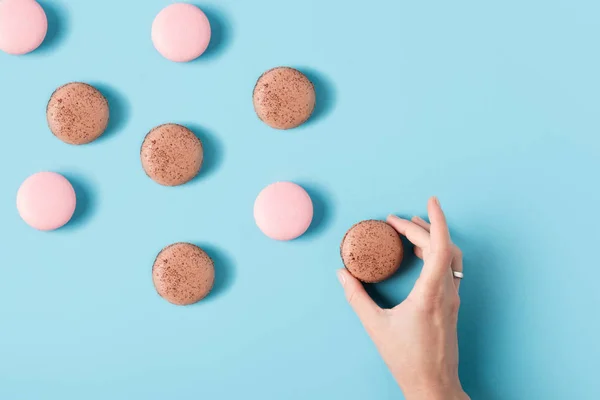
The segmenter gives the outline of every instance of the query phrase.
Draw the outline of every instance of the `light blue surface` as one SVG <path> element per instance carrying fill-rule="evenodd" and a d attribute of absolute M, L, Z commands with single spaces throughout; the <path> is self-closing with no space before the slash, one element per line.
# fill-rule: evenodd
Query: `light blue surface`
<path fill-rule="evenodd" d="M 386 217 L 387 213 L 424 214 L 427 197 L 437 193 L 448 215 L 455 241 L 464 249 L 466 260 L 460 328 L 461 377 L 473 399 L 600 399 L 599 234 L 600 107 L 599 2 L 592 0 L 456 1 L 224 0 L 201 2 L 216 29 L 212 50 L 195 63 L 176 64 L 163 59 L 151 46 L 150 25 L 167 0 L 44 0 L 52 28 L 45 47 L 23 58 L 0 54 L 0 131 L 2 135 L 0 211 L 1 256 L 0 293 L 0 400 L 19 399 L 400 399 L 402 395 L 343 297 L 334 272 L 340 266 L 339 243 L 347 228 L 361 219 Z M 307 70 L 318 86 L 319 108 L 315 119 L 300 129 L 286 132 L 274 131 L 256 119 L 250 99 L 255 81 L 263 71 L 282 64 Z M 176 188 L 163 188 L 144 176 L 138 154 L 143 137 L 153 126 L 168 122 L 189 124 L 206 141 L 207 170 L 191 184 Z M 154 292 L 150 272 L 155 255 L 162 247 L 178 240 L 205 245 L 217 262 L 218 286 L 209 299 L 186 309 L 169 305 Z M 94 144 L 78 147 L 64 145 L 48 131 L 44 110 L 53 89 L 72 80 L 96 84 L 111 100 L 112 130 Z M 287 244 L 264 238 L 253 223 L 253 199 L 264 186 L 276 180 L 293 180 L 308 187 L 317 205 L 317 224 L 306 237 Z M 81 202 L 74 221 L 59 231 L 44 234 L 27 227 L 15 209 L 15 193 L 26 176 L 41 170 L 61 171 L 75 183 Z M 375 288 L 383 302 L 399 301 L 407 294 L 420 269 L 414 258 L 403 273 Z"/>

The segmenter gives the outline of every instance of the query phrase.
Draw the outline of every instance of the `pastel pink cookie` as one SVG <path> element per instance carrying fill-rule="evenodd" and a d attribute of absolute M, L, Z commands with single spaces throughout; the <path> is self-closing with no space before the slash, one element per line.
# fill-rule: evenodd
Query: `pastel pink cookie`
<path fill-rule="evenodd" d="M 36 229 L 44 231 L 58 229 L 67 223 L 71 218 L 75 210 L 76 204 L 76 195 L 72 186 L 68 180 L 60 174 L 52 172 L 39 172 L 27 178 L 20 187 L 17 194 L 17 209 L 22 219 L 29 225 Z"/>
<path fill-rule="evenodd" d="M 256 200 L 254 206 L 254 217 L 257 225 L 264 234 L 272 239 L 284 241 L 295 239 L 305 233 L 311 223 L 313 216 L 313 205 L 310 197 L 306 191 L 300 186 L 291 182 L 278 182 L 270 185 L 261 191 Z"/>
<path fill-rule="evenodd" d="M 47 32 L 48 24 L 46 15 L 42 7 L 34 0 L 0 0 L 0 49 L 8 54 L 19 55 L 28 53 L 39 47 L 43 42 Z"/>
<path fill-rule="evenodd" d="M 207 48 L 209 44 L 211 36 L 211 29 L 209 21 L 206 15 L 197 7 L 193 5 L 184 3 L 178 3 L 165 7 L 156 17 L 152 26 L 152 40 L 155 47 L 161 55 L 170 60 L 176 62 L 187 62 L 195 59 L 201 55 Z"/>

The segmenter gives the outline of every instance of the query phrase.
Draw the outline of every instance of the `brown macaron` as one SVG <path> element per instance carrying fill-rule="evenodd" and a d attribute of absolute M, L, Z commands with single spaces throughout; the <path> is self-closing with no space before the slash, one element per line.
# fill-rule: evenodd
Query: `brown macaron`
<path fill-rule="evenodd" d="M 203 147 L 199 138 L 190 130 L 182 125 L 174 124 L 165 124 L 154 128 L 146 135 L 141 148 L 141 160 L 143 168 L 148 176 L 156 182 L 165 186 L 177 186 L 188 182 L 198 175 L 203 162 Z"/>
<path fill-rule="evenodd" d="M 283 130 L 298 127 L 309 119 L 315 109 L 316 97 L 314 85 L 307 77 L 298 70 L 288 67 L 278 67 L 265 72 L 258 80 L 254 89 L 253 102 L 255 110 L 259 118 L 268 125 L 274 128 Z"/>
<path fill-rule="evenodd" d="M 52 133 L 58 138 L 67 144 L 80 145 L 89 143 L 100 137 L 106 130 L 109 120 L 109 105 L 107 99 L 94 87 L 88 84 L 79 82 L 73 82 L 62 86 L 55 90 L 48 103 L 46 112 L 48 125 Z"/>
<path fill-rule="evenodd" d="M 356 224 L 349 229 L 342 241 L 340 249 L 342 259 L 345 266 L 352 275 L 363 282 L 372 283 L 380 282 L 389 278 L 397 271 L 403 258 L 403 246 L 399 235 L 395 229 L 385 222 L 376 220 L 366 220 Z"/>
<path fill-rule="evenodd" d="M 210 292 L 214 284 L 215 276 L 214 263 L 207 253 L 197 246 L 189 243 L 176 243 L 164 248 L 158 255 L 154 263 L 152 272 L 154 285 L 159 295 L 169 302 L 176 305 L 188 305 L 196 303 L 206 297 Z"/>

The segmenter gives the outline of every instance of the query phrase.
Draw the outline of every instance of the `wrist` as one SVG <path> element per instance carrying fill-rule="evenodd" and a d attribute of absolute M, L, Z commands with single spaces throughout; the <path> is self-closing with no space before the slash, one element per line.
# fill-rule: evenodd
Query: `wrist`
<path fill-rule="evenodd" d="M 459 383 L 458 385 L 447 386 L 443 385 L 429 385 L 419 389 L 403 390 L 406 400 L 470 400 L 469 396 L 464 391 Z"/>
<path fill-rule="evenodd" d="M 405 394 L 406 400 L 470 400 L 470 398 L 464 391 L 460 390 L 461 391 L 449 392 L 422 392 L 416 393 L 412 395 Z"/>

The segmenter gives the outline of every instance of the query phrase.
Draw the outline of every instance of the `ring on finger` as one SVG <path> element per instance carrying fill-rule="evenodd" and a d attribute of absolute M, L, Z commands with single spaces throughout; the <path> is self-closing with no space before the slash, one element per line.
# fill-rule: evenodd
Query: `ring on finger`
<path fill-rule="evenodd" d="M 463 279 L 464 275 L 463 273 L 459 271 L 455 271 L 453 270 L 452 272 L 454 277 L 458 279 Z"/>

